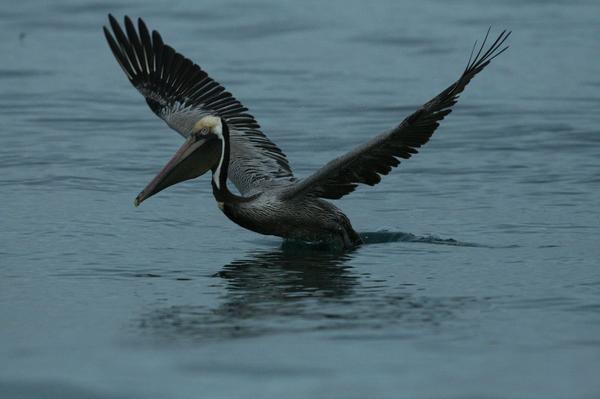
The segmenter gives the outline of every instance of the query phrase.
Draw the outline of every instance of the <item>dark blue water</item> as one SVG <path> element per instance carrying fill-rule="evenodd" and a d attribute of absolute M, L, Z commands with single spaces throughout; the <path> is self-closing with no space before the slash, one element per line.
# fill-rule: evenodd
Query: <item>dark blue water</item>
<path fill-rule="evenodd" d="M 600 130 L 600 4 L 596 1 L 466 1 L 380 2 L 265 2 L 177 1 L 114 3 L 33 0 L 0 5 L 0 122 L 0 397 L 5 398 L 494 398 L 596 398 L 600 396 Z M 197 62 L 248 106 L 269 136 L 286 152 L 297 175 L 301 176 L 395 124 L 454 80 L 465 66 L 473 41 L 482 38 L 488 26 L 513 29 L 512 47 L 471 83 L 454 110 L 424 149 L 373 188 L 362 188 L 337 203 L 372 243 L 345 254 L 332 254 L 244 231 L 222 216 L 213 200 L 208 176 L 178 185 L 134 208 L 131 202 L 182 141 L 148 110 L 142 98 L 127 82 L 100 34 L 108 12 L 144 17 L 151 28 L 158 28 L 167 42 Z"/>

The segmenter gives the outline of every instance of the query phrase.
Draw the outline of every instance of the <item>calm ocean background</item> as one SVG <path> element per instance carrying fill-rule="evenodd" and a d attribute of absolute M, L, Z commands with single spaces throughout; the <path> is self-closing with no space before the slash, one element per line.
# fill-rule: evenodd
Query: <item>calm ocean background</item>
<path fill-rule="evenodd" d="M 81 399 L 162 398 L 600 398 L 600 4 L 597 0 L 423 1 L 188 1 L 120 2 L 26 0 L 0 3 L 0 397 Z M 360 232 L 376 232 L 374 242 L 344 255 L 282 247 L 280 240 L 246 231 L 227 220 L 214 203 L 208 176 L 173 187 L 134 209 L 133 199 L 183 141 L 149 110 L 141 96 L 130 86 L 109 50 L 101 31 L 108 13 L 143 17 L 167 42 L 200 65 L 243 102 L 268 134 L 287 154 L 298 177 L 307 175 L 324 163 L 394 125 L 460 76 L 474 41 L 481 40 L 490 24 L 494 34 L 505 28 L 512 30 L 511 47 L 469 85 L 455 108 L 423 150 L 372 188 L 364 187 L 338 202 Z"/>

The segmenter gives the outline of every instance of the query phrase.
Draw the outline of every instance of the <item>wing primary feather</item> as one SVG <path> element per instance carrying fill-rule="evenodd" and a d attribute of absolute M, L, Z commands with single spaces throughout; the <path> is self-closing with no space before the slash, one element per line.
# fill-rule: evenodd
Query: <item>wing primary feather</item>
<path fill-rule="evenodd" d="M 135 66 L 133 62 L 134 56 L 131 46 L 127 39 L 127 38 L 121 29 L 115 18 L 111 14 L 110 19 L 110 23 L 117 43 L 123 54 L 131 67 L 131 69 L 134 73 L 134 78 L 137 77 L 137 71 Z"/>
<path fill-rule="evenodd" d="M 124 56 L 122 53 L 120 48 L 106 27 L 103 27 L 104 34 L 113 54 L 117 60 L 119 64 L 129 79 L 132 81 L 134 74 Z"/>
<path fill-rule="evenodd" d="M 476 40 L 472 48 L 468 61 L 464 71 L 466 71 L 469 69 L 472 59 L 476 46 L 477 48 L 478 41 Z"/>
<path fill-rule="evenodd" d="M 162 79 L 163 67 L 163 55 L 164 47 L 161 36 L 158 32 L 154 31 L 152 33 L 152 50 L 151 50 L 154 55 L 155 63 L 155 80 L 159 81 Z"/>
<path fill-rule="evenodd" d="M 140 42 L 132 22 L 128 16 L 124 16 L 124 24 L 126 29 L 128 40 L 131 45 L 133 51 L 133 55 L 137 63 L 138 69 L 141 73 L 148 73 L 145 69 L 145 62 L 146 61 L 142 62 L 141 57 L 143 53 Z"/>
<path fill-rule="evenodd" d="M 154 55 L 152 51 L 152 43 L 149 32 L 144 22 L 141 18 L 138 18 L 138 28 L 140 40 L 143 48 L 144 59 L 146 64 L 146 70 L 149 71 L 150 78 L 154 79 L 156 72 L 156 61 Z"/>
<path fill-rule="evenodd" d="M 481 52 L 485 46 L 487 40 L 490 32 L 491 30 L 491 26 L 489 26 L 485 36 L 479 49 L 477 54 L 474 59 L 474 63 L 477 59 L 479 59 Z"/>

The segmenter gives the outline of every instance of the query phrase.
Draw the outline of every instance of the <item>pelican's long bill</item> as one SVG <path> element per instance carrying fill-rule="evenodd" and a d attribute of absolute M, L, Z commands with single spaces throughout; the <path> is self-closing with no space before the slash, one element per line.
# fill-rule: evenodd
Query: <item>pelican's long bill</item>
<path fill-rule="evenodd" d="M 220 154 L 220 142 L 213 137 L 202 137 L 192 133 L 169 161 L 147 186 L 138 194 L 134 201 L 136 207 L 142 202 L 148 198 L 170 186 L 183 181 L 195 178 L 200 176 L 215 166 L 218 161 Z"/>

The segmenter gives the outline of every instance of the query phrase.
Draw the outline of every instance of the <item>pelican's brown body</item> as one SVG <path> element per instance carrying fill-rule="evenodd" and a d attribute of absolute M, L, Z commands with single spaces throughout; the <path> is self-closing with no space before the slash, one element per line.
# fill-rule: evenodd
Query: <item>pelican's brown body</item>
<path fill-rule="evenodd" d="M 345 214 L 326 199 L 338 199 L 351 192 L 360 184 L 374 185 L 400 163 L 400 159 L 407 159 L 418 152 L 419 148 L 429 140 L 443 118 L 450 113 L 460 94 L 472 78 L 508 47 L 501 47 L 511 32 L 503 31 L 489 47 L 485 49 L 486 38 L 457 81 L 421 107 L 390 131 L 374 137 L 362 145 L 329 163 L 302 180 L 295 177 L 284 153 L 262 133 L 258 124 L 245 107 L 197 65 L 164 43 L 159 33 L 155 31 L 149 32 L 144 22 L 139 18 L 137 29 L 127 16 L 124 20 L 125 32 L 113 17 L 109 16 L 112 33 L 105 27 L 104 32 L 112 52 L 132 84 L 143 94 L 150 108 L 170 126 L 186 138 L 185 142 L 163 169 L 136 198 L 136 205 L 169 186 L 201 175 L 211 169 L 213 173 L 212 183 L 214 196 L 220 208 L 228 218 L 244 228 L 263 234 L 298 240 L 335 242 L 347 248 L 359 245 L 361 240 Z M 228 179 L 234 184 L 241 195 L 233 194 L 227 187 Z"/>
<path fill-rule="evenodd" d="M 184 146 L 192 146 L 199 140 L 216 140 L 220 141 L 221 155 L 213 170 L 212 187 L 214 196 L 221 210 L 230 220 L 247 229 L 265 235 L 272 235 L 290 239 L 314 242 L 325 242 L 345 248 L 351 248 L 362 243 L 360 237 L 354 230 L 347 216 L 331 203 L 315 196 L 298 195 L 287 198 L 287 193 L 296 186 L 294 182 L 282 183 L 277 186 L 262 190 L 256 194 L 247 197 L 235 195 L 228 189 L 227 185 L 231 154 L 229 128 L 222 118 L 208 116 L 201 119 L 195 126 L 195 131 L 203 133 L 193 135 Z"/>
<path fill-rule="evenodd" d="M 225 215 L 232 221 L 245 228 L 261 234 L 278 236 L 288 239 L 315 242 L 327 242 L 337 246 L 348 248 L 361 244 L 362 240 L 358 234 L 353 228 L 348 217 L 338 208 L 330 202 L 317 198 L 304 197 L 285 201 L 277 197 L 277 193 L 262 193 L 246 201 L 232 201 L 221 203 L 220 207 Z"/>

